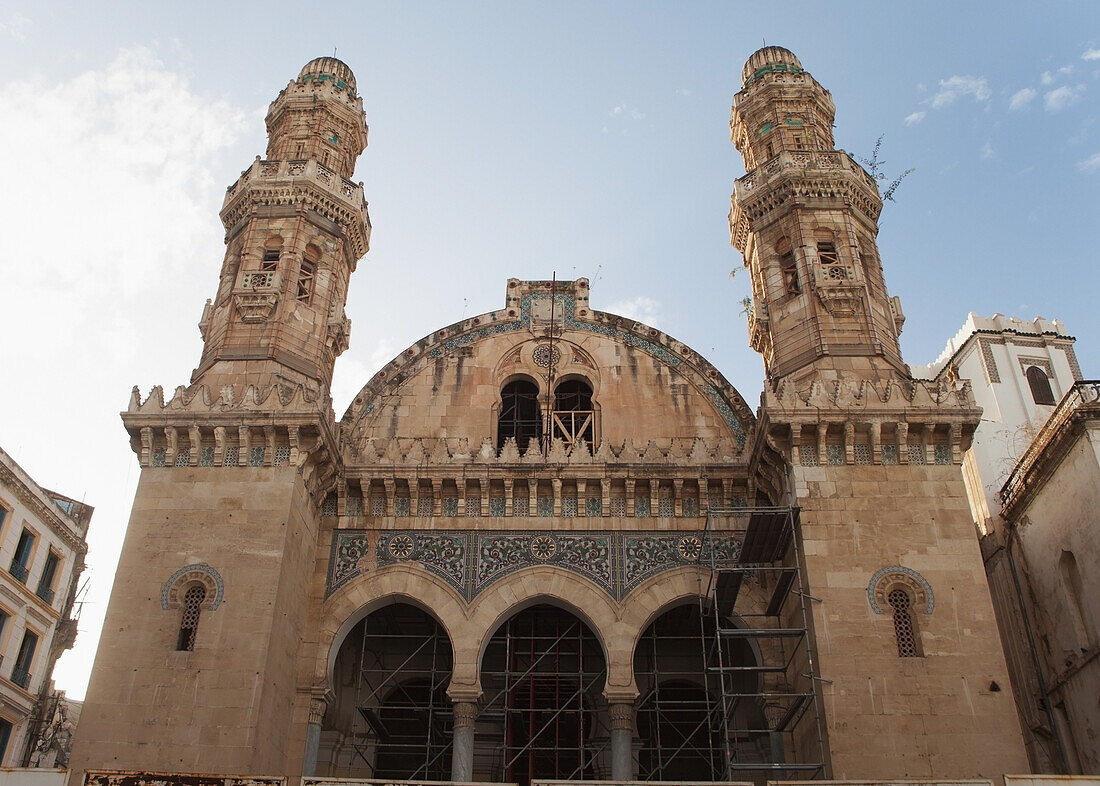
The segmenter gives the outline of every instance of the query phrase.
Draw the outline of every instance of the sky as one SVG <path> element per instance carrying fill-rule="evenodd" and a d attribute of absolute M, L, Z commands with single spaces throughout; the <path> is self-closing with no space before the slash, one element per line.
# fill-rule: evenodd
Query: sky
<path fill-rule="evenodd" d="M 218 213 L 227 186 L 264 151 L 266 106 L 311 58 L 335 53 L 355 71 L 371 135 L 353 179 L 364 182 L 374 230 L 372 246 L 350 282 L 351 348 L 337 361 L 333 392 L 338 417 L 372 374 L 406 347 L 439 327 L 504 306 L 506 279 L 590 278 L 592 306 L 653 324 L 708 357 L 751 403 L 763 387 L 763 363 L 749 348 L 740 302 L 750 291 L 741 256 L 729 245 L 727 217 L 733 182 L 745 169 L 729 138 L 729 113 L 745 59 L 764 43 L 789 47 L 836 101 L 836 144 L 861 160 L 870 158 L 877 142 L 884 183 L 912 168 L 882 212 L 879 246 L 890 293 L 900 296 L 907 319 L 901 341 L 906 361 L 932 362 L 971 312 L 1061 319 L 1072 334 L 1085 378 L 1100 377 L 1095 236 L 1100 202 L 1100 4 L 1093 2 L 910 3 L 556 2 L 98 3 L 0 2 L 0 216 L 3 307 L 0 311 L 0 443 L 41 485 L 95 505 L 77 645 L 59 660 L 54 680 L 75 699 L 84 694 L 139 471 L 118 416 L 133 387 L 187 385 L 202 348 L 197 323 L 217 281 L 225 245 Z"/>

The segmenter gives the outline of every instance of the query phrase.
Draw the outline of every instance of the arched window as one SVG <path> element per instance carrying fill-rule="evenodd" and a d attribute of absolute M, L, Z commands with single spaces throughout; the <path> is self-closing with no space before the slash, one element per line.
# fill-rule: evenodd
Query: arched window
<path fill-rule="evenodd" d="M 1027 378 L 1035 404 L 1052 405 L 1056 403 L 1049 379 L 1047 375 L 1042 369 L 1037 366 L 1029 366 L 1025 373 Z"/>
<path fill-rule="evenodd" d="M 568 452 L 578 444 L 585 443 L 591 451 L 593 447 L 594 435 L 594 409 L 592 399 L 593 390 L 586 381 L 578 379 L 570 379 L 562 382 L 555 388 L 553 419 L 553 438 L 562 439 Z"/>
<path fill-rule="evenodd" d="M 176 651 L 193 651 L 202 604 L 206 597 L 206 588 L 199 584 L 194 584 L 185 591 L 183 599 L 183 607 Z"/>
<path fill-rule="evenodd" d="M 776 245 L 776 252 L 779 256 L 785 294 L 791 295 L 800 293 L 800 285 L 794 253 L 789 239 L 782 237 Z"/>
<path fill-rule="evenodd" d="M 896 587 L 887 594 L 887 602 L 891 606 L 899 657 L 920 657 L 916 624 L 911 609 L 912 601 L 908 593 L 900 587 Z"/>
<path fill-rule="evenodd" d="M 527 380 L 516 380 L 504 386 L 501 393 L 501 402 L 498 423 L 497 450 L 501 450 L 508 438 L 515 438 L 519 451 L 525 451 L 532 439 L 539 441 L 542 427 L 537 385 Z"/>

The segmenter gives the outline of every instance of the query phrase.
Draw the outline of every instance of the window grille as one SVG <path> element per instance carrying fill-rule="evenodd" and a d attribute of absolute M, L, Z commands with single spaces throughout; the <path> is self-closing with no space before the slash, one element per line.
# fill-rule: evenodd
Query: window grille
<path fill-rule="evenodd" d="M 481 517 L 481 496 L 468 496 L 466 497 L 465 514 L 466 517 Z"/>
<path fill-rule="evenodd" d="M 912 443 L 907 444 L 907 456 L 909 464 L 922 465 L 926 463 L 925 451 L 923 445 Z"/>
<path fill-rule="evenodd" d="M 650 501 L 648 497 L 638 497 L 635 501 L 635 517 L 640 518 L 648 518 L 651 514 Z"/>
<path fill-rule="evenodd" d="M 375 495 L 371 497 L 370 506 L 370 515 L 376 517 L 382 517 L 386 515 L 386 500 L 385 496 Z"/>
<path fill-rule="evenodd" d="M 693 496 L 689 497 L 684 497 L 682 502 L 683 517 L 696 517 L 699 515 L 698 510 L 698 500 Z"/>
<path fill-rule="evenodd" d="M 504 497 L 492 497 L 491 495 L 489 502 L 489 510 L 490 516 L 499 517 L 505 516 L 506 512 L 506 501 Z"/>
<path fill-rule="evenodd" d="M 405 518 L 410 516 L 410 498 L 406 496 L 407 497 L 395 497 L 395 517 Z"/>
<path fill-rule="evenodd" d="M 835 444 L 827 445 L 827 460 L 829 465 L 841 465 L 845 463 L 844 449 L 843 445 Z"/>
<path fill-rule="evenodd" d="M 562 498 L 562 516 L 568 518 L 576 517 L 578 508 L 577 499 L 575 496 L 567 496 Z"/>
<path fill-rule="evenodd" d="M 417 503 L 417 511 L 416 515 L 419 517 L 431 517 L 433 514 L 433 500 L 431 496 L 419 496 Z"/>
<path fill-rule="evenodd" d="M 226 447 L 223 457 L 223 466 L 229 467 L 232 466 L 237 466 L 239 461 L 239 447 Z"/>
<path fill-rule="evenodd" d="M 935 445 L 934 454 L 935 452 L 935 463 L 938 465 L 949 465 L 951 461 L 950 445 Z"/>
<path fill-rule="evenodd" d="M 675 514 L 674 500 L 669 497 L 659 499 L 659 512 L 658 514 L 660 518 L 672 518 Z"/>
<path fill-rule="evenodd" d="M 177 645 L 177 651 L 193 651 L 194 647 L 202 602 L 205 601 L 206 591 L 203 586 L 196 584 L 188 588 L 184 594 L 183 603 L 183 609 Z"/>
<path fill-rule="evenodd" d="M 262 467 L 264 464 L 266 449 L 262 446 L 251 446 L 249 454 L 249 467 Z"/>
<path fill-rule="evenodd" d="M 288 463 L 290 458 L 290 446 L 279 446 L 275 448 L 273 466 L 282 466 Z"/>
<path fill-rule="evenodd" d="M 337 515 L 338 511 L 337 499 L 335 494 L 329 494 L 322 503 L 321 511 L 322 515 L 331 516 Z"/>
<path fill-rule="evenodd" d="M 357 517 L 362 515 L 362 498 L 357 495 L 349 495 L 346 500 L 346 512 L 348 516 Z"/>
<path fill-rule="evenodd" d="M 612 497 L 610 500 L 610 516 L 623 517 L 626 515 L 626 502 L 625 497 Z"/>
<path fill-rule="evenodd" d="M 871 453 L 869 444 L 856 444 L 854 447 L 854 459 L 856 464 L 865 465 L 871 464 Z"/>
<path fill-rule="evenodd" d="M 174 464 L 177 467 L 182 467 L 189 466 L 190 462 L 191 453 L 190 449 L 178 451 L 175 457 Z"/>
<path fill-rule="evenodd" d="M 818 447 L 816 441 L 803 445 L 800 447 L 800 462 L 802 466 L 818 466 Z"/>
<path fill-rule="evenodd" d="M 910 609 L 911 605 L 911 600 L 907 592 L 900 588 L 895 588 L 888 593 L 887 600 L 893 611 L 893 620 L 897 642 L 899 657 L 919 657 L 915 627 Z"/>
<path fill-rule="evenodd" d="M 166 448 L 157 448 L 153 450 L 152 459 L 152 467 L 164 467 L 166 462 Z"/>
<path fill-rule="evenodd" d="M 881 457 L 883 465 L 895 465 L 899 464 L 897 446 L 893 444 L 883 444 L 881 447 Z"/>
<path fill-rule="evenodd" d="M 543 497 L 539 496 L 537 500 L 537 512 L 539 517 L 549 517 L 553 516 L 553 497 Z"/>
<path fill-rule="evenodd" d="M 586 515 L 589 517 L 602 517 L 602 499 L 598 497 L 589 497 L 586 501 Z"/>
<path fill-rule="evenodd" d="M 518 517 L 529 517 L 529 498 L 526 496 L 515 496 L 513 499 L 513 516 Z"/>
<path fill-rule="evenodd" d="M 455 517 L 458 513 L 458 501 L 457 497 L 444 497 L 442 500 L 442 515 L 450 517 Z"/>

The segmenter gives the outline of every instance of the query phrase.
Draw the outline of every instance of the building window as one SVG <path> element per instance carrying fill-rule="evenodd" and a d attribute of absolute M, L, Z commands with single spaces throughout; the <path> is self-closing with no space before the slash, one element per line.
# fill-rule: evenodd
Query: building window
<path fill-rule="evenodd" d="M 296 298 L 300 303 L 309 304 L 313 289 L 315 267 L 313 263 L 307 260 L 303 260 L 300 269 Z"/>
<path fill-rule="evenodd" d="M 0 717 L 0 764 L 6 764 L 6 751 L 13 729 L 12 723 L 6 719 Z"/>
<path fill-rule="evenodd" d="M 60 561 L 59 557 L 54 551 L 50 550 L 47 554 L 43 571 L 36 592 L 37 595 L 47 603 L 52 604 L 54 597 L 54 585 Z"/>
<path fill-rule="evenodd" d="M 9 570 L 10 574 L 21 582 L 26 583 L 29 562 L 34 545 L 35 538 L 33 534 L 24 528 L 21 534 Z"/>
<path fill-rule="evenodd" d="M 839 258 L 835 243 L 823 241 L 817 243 L 817 247 L 818 257 L 821 264 L 827 266 L 834 266 L 839 264 Z"/>
<path fill-rule="evenodd" d="M 498 423 L 497 450 L 500 451 L 509 438 L 514 438 L 520 451 L 526 451 L 531 440 L 539 441 L 542 424 L 538 399 L 538 390 L 535 384 L 526 380 L 516 380 L 505 385 L 501 393 L 501 402 Z"/>
<path fill-rule="evenodd" d="M 1025 373 L 1035 403 L 1042 405 L 1053 405 L 1056 403 L 1049 379 L 1047 375 L 1043 370 L 1036 366 L 1029 366 Z"/>
<path fill-rule="evenodd" d="M 15 684 L 24 689 L 28 689 L 31 676 L 31 669 L 39 637 L 34 633 L 28 630 L 24 634 L 12 673 L 11 679 Z"/>
<path fill-rule="evenodd" d="M 594 446 L 594 412 L 592 400 L 592 387 L 582 380 L 574 379 L 561 382 L 555 389 L 553 419 L 553 438 L 562 440 L 565 444 L 566 450 L 571 452 L 574 447 L 583 444 L 591 450 Z"/>
<path fill-rule="evenodd" d="M 785 294 L 790 295 L 799 294 L 801 290 L 794 253 L 790 241 L 786 238 L 782 238 L 777 244 L 776 249 L 779 259 Z"/>
<path fill-rule="evenodd" d="M 1086 623 L 1083 584 L 1077 562 L 1072 551 L 1063 550 L 1059 562 L 1059 571 L 1062 579 L 1064 596 L 1077 640 L 1079 648 L 1083 651 L 1087 650 L 1092 639 L 1089 628 Z"/>
<path fill-rule="evenodd" d="M 202 585 L 194 584 L 185 591 L 183 599 L 183 607 L 176 651 L 193 651 L 195 642 L 201 607 L 206 595 L 206 589 Z"/>
<path fill-rule="evenodd" d="M 2 531 L 8 517 L 10 513 L 9 509 L 0 502 L 0 531 Z"/>
<path fill-rule="evenodd" d="M 888 592 L 887 601 L 891 608 L 899 657 L 920 657 L 919 652 L 916 625 L 911 609 L 912 603 L 910 596 L 904 589 L 897 587 Z"/>
<path fill-rule="evenodd" d="M 280 252 L 277 250 L 265 250 L 262 255 L 261 262 L 261 272 L 276 272 L 280 256 Z"/>

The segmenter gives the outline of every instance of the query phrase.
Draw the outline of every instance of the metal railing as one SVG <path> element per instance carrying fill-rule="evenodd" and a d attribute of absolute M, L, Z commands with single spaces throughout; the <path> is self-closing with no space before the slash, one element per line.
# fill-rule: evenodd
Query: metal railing
<path fill-rule="evenodd" d="M 27 689 L 30 681 L 31 676 L 29 671 L 16 665 L 13 669 L 11 677 L 11 681 L 23 689 Z"/>

